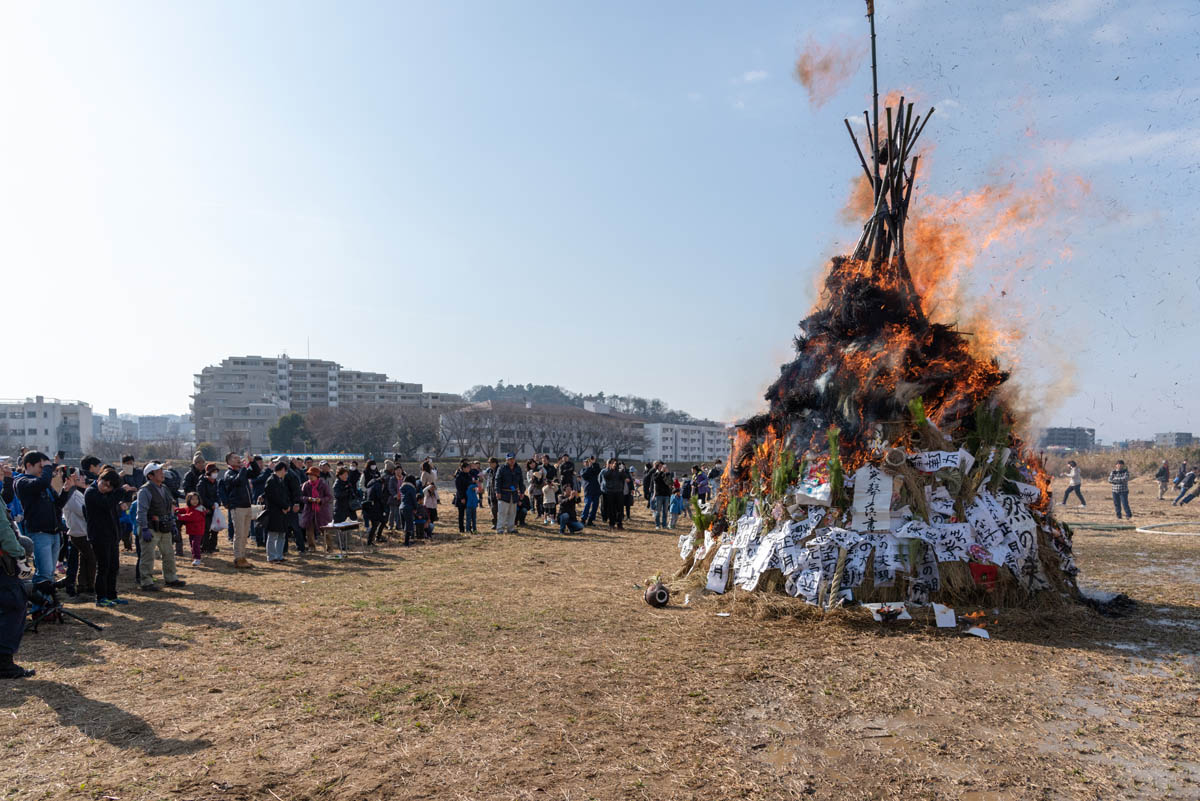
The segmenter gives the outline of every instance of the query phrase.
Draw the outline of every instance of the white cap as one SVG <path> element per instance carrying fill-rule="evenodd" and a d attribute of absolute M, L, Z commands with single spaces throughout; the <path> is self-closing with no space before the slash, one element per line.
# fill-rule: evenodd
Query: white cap
<path fill-rule="evenodd" d="M 163 465 L 155 461 L 150 461 L 143 469 L 143 474 L 148 476 L 154 472 L 163 469 Z"/>

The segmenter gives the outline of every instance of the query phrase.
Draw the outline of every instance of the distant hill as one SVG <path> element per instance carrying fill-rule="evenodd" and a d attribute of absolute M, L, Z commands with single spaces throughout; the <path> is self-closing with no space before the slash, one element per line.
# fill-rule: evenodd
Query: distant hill
<path fill-rule="evenodd" d="M 464 399 L 470 402 L 492 401 L 529 402 L 544 405 L 558 405 L 582 407 L 585 401 L 590 401 L 608 404 L 617 411 L 639 417 L 649 422 L 676 423 L 708 422 L 696 418 L 686 412 L 672 409 L 659 399 L 649 399 L 632 395 L 611 395 L 603 392 L 592 394 L 575 393 L 556 385 L 510 384 L 499 381 L 495 386 L 477 385 L 463 393 Z"/>

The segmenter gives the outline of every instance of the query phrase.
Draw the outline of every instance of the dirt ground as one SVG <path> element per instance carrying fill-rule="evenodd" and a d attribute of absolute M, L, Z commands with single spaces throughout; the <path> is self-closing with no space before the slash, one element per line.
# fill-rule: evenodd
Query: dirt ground
<path fill-rule="evenodd" d="M 46 627 L 25 639 L 19 660 L 39 672 L 31 681 L 0 683 L 0 778 L 9 798 L 178 799 L 857 799 L 1200 799 L 1200 664 L 1200 538 L 1136 534 L 1131 530 L 1079 529 L 1075 545 L 1087 585 L 1130 594 L 1139 604 L 1130 617 L 1106 618 L 1082 606 L 1030 614 L 1001 611 L 987 641 L 914 623 L 882 626 L 848 613 L 760 618 L 761 607 L 736 598 L 675 598 L 668 608 L 654 611 L 640 599 L 647 576 L 677 567 L 676 534 L 655 533 L 641 504 L 632 528 L 565 536 L 537 524 L 516 535 L 451 536 L 407 549 L 393 545 L 337 563 L 320 555 L 269 568 L 258 550 L 252 575 L 232 572 L 227 544 L 208 567 L 181 569 L 189 586 L 152 595 L 127 592 L 133 603 L 118 610 L 76 609 L 106 627 L 100 634 L 76 624 Z M 1135 481 L 1132 502 L 1138 524 L 1188 516 L 1153 498 L 1150 482 Z M 1115 524 L 1106 486 L 1086 485 L 1087 510 L 1066 509 L 1067 520 Z M 122 558 L 122 586 L 131 585 L 132 560 Z"/>

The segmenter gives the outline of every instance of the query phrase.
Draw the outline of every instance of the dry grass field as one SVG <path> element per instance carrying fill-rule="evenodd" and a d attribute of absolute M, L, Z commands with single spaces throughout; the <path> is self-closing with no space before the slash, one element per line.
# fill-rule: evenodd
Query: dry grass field
<path fill-rule="evenodd" d="M 38 669 L 36 679 L 0 684 L 0 776 L 8 798 L 71 799 L 649 799 L 1166 799 L 1200 799 L 1200 672 L 1200 539 L 1081 528 L 1075 542 L 1087 585 L 1129 593 L 1139 604 L 1129 617 L 1107 619 L 1084 607 L 997 615 L 990 642 L 932 628 L 925 621 L 879 626 L 857 613 L 792 613 L 737 597 L 676 599 L 662 611 L 644 605 L 638 584 L 677 565 L 675 536 L 655 533 L 643 505 L 632 528 L 570 536 L 533 524 L 518 535 L 447 536 L 407 549 L 392 545 L 338 562 L 316 555 L 270 568 L 256 551 L 251 575 L 232 572 L 227 544 L 210 566 L 182 569 L 189 586 L 152 595 L 127 592 L 133 603 L 118 610 L 77 609 L 106 627 L 100 634 L 78 625 L 48 626 L 25 639 L 19 661 Z M 1132 499 L 1138 523 L 1185 516 L 1151 497 L 1149 481 L 1137 480 Z M 1094 483 L 1085 515 L 1068 508 L 1068 520 L 1114 523 L 1106 487 Z M 123 557 L 122 586 L 131 585 L 132 561 Z"/>

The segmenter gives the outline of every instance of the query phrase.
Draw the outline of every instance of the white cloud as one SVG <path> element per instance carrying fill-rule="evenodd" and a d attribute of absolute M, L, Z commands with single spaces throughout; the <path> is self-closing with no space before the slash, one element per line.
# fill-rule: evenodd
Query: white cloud
<path fill-rule="evenodd" d="M 768 78 L 768 71 L 760 70 L 745 71 L 741 77 L 741 82 L 749 84 L 762 81 Z"/>

